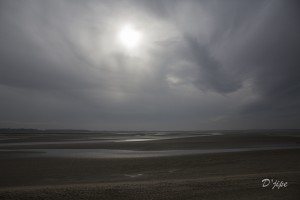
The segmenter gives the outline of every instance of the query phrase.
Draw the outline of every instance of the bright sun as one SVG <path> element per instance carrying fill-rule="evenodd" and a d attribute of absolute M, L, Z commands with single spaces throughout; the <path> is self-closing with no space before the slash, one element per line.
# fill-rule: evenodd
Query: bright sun
<path fill-rule="evenodd" d="M 123 26 L 118 36 L 121 43 L 123 45 L 127 48 L 130 49 L 132 49 L 137 48 L 141 41 L 141 34 L 134 26 L 130 24 L 127 24 Z"/>

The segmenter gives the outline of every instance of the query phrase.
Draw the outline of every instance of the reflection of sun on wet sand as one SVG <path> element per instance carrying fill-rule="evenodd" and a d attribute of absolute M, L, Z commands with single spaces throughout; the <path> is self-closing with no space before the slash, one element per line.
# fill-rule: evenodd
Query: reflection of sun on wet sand
<path fill-rule="evenodd" d="M 290 134 L 286 136 L 279 134 L 250 133 L 243 135 L 237 132 L 233 132 L 220 135 L 203 136 L 196 137 L 197 133 L 184 133 L 194 137 L 180 137 L 181 132 L 171 138 L 161 140 L 114 142 L 116 140 L 129 139 L 128 134 L 102 134 L 73 135 L 62 134 L 53 138 L 50 134 L 43 137 L 36 135 L 32 135 L 31 139 L 22 139 L 22 135 L 13 136 L 18 139 L 1 140 L 0 150 L 0 188 L 0 199 L 150 199 L 299 199 L 300 162 L 299 157 L 300 149 L 296 147 L 298 134 Z M 119 156 L 121 151 L 136 152 L 146 152 L 191 151 L 215 150 L 219 152 L 204 153 L 200 154 L 168 155 L 160 157 L 152 156 L 127 157 L 123 158 Z M 262 180 L 268 178 L 282 180 L 288 183 L 288 187 L 275 190 L 262 187 Z M 83 157 L 84 152 L 93 152 L 104 150 L 115 152 L 116 157 Z M 270 149 L 262 149 L 255 151 L 246 151 L 224 152 L 224 149 L 255 148 L 266 147 Z M 86 139 L 91 137 L 102 138 L 111 138 L 105 142 L 85 143 Z M 154 133 L 149 135 L 142 133 L 129 133 L 131 138 L 155 137 Z M 44 153 L 32 153 L 41 151 L 54 151 L 58 154 L 48 156 Z M 77 139 L 78 143 L 59 143 L 73 140 Z M 32 143 L 29 145 L 16 145 L 24 142 Z M 53 143 L 40 144 L 47 140 L 52 141 Z M 58 156 L 60 152 L 63 156 Z"/>
<path fill-rule="evenodd" d="M 130 174 L 126 174 L 124 175 L 131 178 L 135 178 L 143 175 L 144 174 L 136 174 L 128 175 Z"/>

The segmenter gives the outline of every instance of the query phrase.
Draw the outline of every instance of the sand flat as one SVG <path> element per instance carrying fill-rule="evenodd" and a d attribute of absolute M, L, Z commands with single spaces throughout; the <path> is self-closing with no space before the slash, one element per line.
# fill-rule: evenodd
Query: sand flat
<path fill-rule="evenodd" d="M 68 157 L 52 156 L 48 157 L 39 152 L 38 145 L 27 145 L 25 149 L 39 156 L 24 156 L 24 146 L 10 146 L 10 148 L 2 148 L 0 155 L 0 199 L 142 199 L 295 199 L 299 199 L 300 177 L 300 163 L 299 158 L 300 148 L 284 149 L 268 149 L 253 151 L 222 152 L 221 149 L 231 148 L 268 146 L 273 147 L 284 145 L 293 145 L 297 147 L 297 135 L 284 136 L 276 134 L 251 134 L 244 136 L 236 133 L 234 134 L 215 135 L 204 137 L 173 138 L 162 140 L 121 142 L 119 149 L 112 142 L 94 144 L 101 150 L 104 146 L 111 150 L 146 151 L 191 150 L 207 150 L 218 149 L 220 152 L 197 154 L 177 155 L 158 157 L 130 157 L 124 158 L 120 157 L 94 158 L 75 156 Z M 44 149 L 59 151 L 58 146 L 67 151 L 74 149 L 79 152 L 92 144 L 84 143 L 80 144 L 52 144 L 43 145 Z M 269 187 L 263 189 L 261 180 L 267 178 L 288 182 L 288 187 L 274 190 Z M 71 135 L 63 137 L 72 139 Z"/>

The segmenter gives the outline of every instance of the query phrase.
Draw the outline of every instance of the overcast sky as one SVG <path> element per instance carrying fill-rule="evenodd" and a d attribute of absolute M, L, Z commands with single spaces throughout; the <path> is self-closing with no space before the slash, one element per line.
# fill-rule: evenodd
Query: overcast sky
<path fill-rule="evenodd" d="M 104 130 L 174 130 L 276 128 L 300 128 L 300 3 L 296 0 L 245 0 L 153 1 L 146 0 L 142 1 L 62 0 L 0 0 L 0 128 L 81 129 Z M 131 24 L 141 36 L 140 43 L 130 50 L 120 42 L 119 36 L 125 24 Z"/>

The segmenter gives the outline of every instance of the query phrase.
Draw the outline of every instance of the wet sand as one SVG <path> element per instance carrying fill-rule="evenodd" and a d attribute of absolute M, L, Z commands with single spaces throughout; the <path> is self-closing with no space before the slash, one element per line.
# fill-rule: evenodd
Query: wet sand
<path fill-rule="evenodd" d="M 297 145 L 298 134 L 288 134 L 284 135 L 280 133 L 273 134 L 267 133 L 255 133 L 244 135 L 234 133 L 219 135 L 203 136 L 145 141 L 111 142 L 89 143 L 64 144 L 24 145 L 1 146 L 0 161 L 0 199 L 300 199 L 300 192 L 300 149 L 284 149 L 242 152 L 234 152 L 154 157 L 124 158 L 95 158 L 69 157 L 45 157 L 42 153 L 34 157 L 29 156 L 23 149 L 89 149 L 91 145 L 100 149 L 149 150 L 173 150 L 239 148 L 245 147 Z M 266 178 L 288 182 L 288 187 L 279 189 L 274 189 L 270 186 L 263 188 L 261 181 Z M 77 137 L 70 135 L 60 135 L 51 141 L 68 141 Z M 23 139 L 18 138 L 18 142 L 40 142 L 46 140 L 41 135 L 39 139 Z M 1 144 L 17 143 L 13 140 L 5 140 Z"/>

